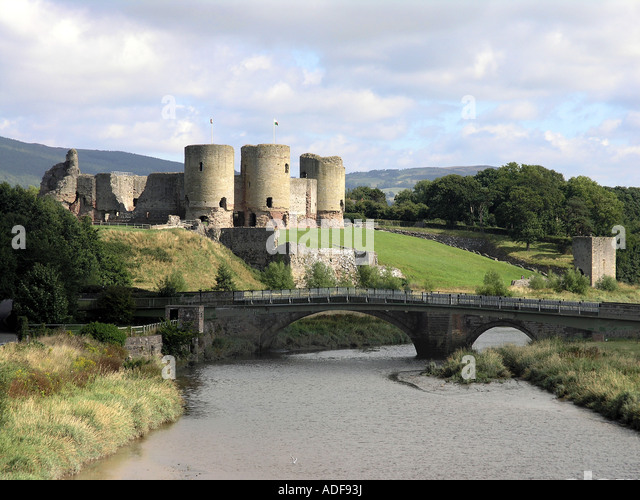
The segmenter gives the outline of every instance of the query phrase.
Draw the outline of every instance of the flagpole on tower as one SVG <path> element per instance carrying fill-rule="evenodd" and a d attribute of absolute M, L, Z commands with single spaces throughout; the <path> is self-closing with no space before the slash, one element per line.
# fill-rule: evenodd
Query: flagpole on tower
<path fill-rule="evenodd" d="M 212 145 L 214 141 L 213 136 L 213 120 L 211 117 L 210 121 L 211 127 L 211 143 Z"/>
<path fill-rule="evenodd" d="M 273 143 L 276 144 L 276 126 L 278 126 L 278 122 L 274 117 L 273 126 Z"/>

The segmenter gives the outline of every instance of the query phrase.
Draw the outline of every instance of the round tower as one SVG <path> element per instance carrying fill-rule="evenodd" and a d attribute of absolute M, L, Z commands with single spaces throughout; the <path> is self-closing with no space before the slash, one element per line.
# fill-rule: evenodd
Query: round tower
<path fill-rule="evenodd" d="M 289 146 L 277 144 L 262 144 L 257 146 L 246 145 L 241 148 L 241 170 L 243 197 L 244 227 L 265 227 L 271 219 L 282 221 L 285 225 L 289 225 L 290 195 L 290 150 Z"/>
<path fill-rule="evenodd" d="M 234 195 L 234 152 L 233 147 L 226 145 L 212 145 L 190 145 L 185 147 L 185 165 L 184 180 L 185 202 L 185 219 L 190 220 L 200 219 L 215 227 L 233 227 Z"/>
<path fill-rule="evenodd" d="M 345 170 L 342 159 L 338 156 L 324 157 L 309 153 L 300 156 L 300 178 L 317 179 L 317 219 L 320 224 L 325 223 L 342 226 L 343 222 L 345 189 Z"/>

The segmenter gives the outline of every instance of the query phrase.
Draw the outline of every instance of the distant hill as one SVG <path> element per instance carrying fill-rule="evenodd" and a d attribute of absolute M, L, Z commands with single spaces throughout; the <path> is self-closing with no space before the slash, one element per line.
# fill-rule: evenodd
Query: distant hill
<path fill-rule="evenodd" d="M 44 173 L 54 165 L 64 161 L 69 148 L 52 147 L 33 143 L 26 143 L 11 139 L 0 137 L 0 182 L 8 182 L 12 185 L 20 185 L 25 187 L 29 185 L 39 186 Z M 478 166 L 426 167 L 421 168 L 376 170 L 346 174 L 346 188 L 350 189 L 359 186 L 376 187 L 384 191 L 389 201 L 393 200 L 395 194 L 404 189 L 412 189 L 417 182 L 424 179 L 432 180 L 449 174 L 474 175 L 481 170 L 492 167 L 485 165 Z M 93 174 L 117 171 L 131 172 L 138 175 L 147 175 L 154 172 L 181 172 L 184 168 L 184 164 L 126 152 L 77 149 L 81 173 Z"/>
<path fill-rule="evenodd" d="M 373 170 L 366 172 L 357 172 L 346 174 L 346 188 L 351 189 L 360 186 L 364 186 L 374 188 L 378 188 L 386 194 L 388 201 L 392 201 L 396 194 L 404 189 L 412 189 L 419 180 L 434 180 L 440 177 L 452 174 L 456 174 L 464 176 L 474 175 L 478 172 L 487 168 L 496 168 L 488 165 L 472 166 L 432 167 L 411 168 L 399 170 L 395 169 L 377 170 Z"/>
<path fill-rule="evenodd" d="M 12 185 L 20 185 L 25 187 L 29 185 L 39 186 L 44 173 L 54 165 L 65 161 L 67 151 L 73 147 L 65 148 L 51 147 L 39 144 L 26 143 L 6 138 L 0 137 L 0 182 L 8 182 Z M 153 172 L 181 172 L 184 167 L 182 163 L 163 160 L 146 156 L 123 152 L 77 149 L 81 173 L 94 174 L 105 172 L 120 171 L 131 172 L 138 175 L 147 175 Z"/>

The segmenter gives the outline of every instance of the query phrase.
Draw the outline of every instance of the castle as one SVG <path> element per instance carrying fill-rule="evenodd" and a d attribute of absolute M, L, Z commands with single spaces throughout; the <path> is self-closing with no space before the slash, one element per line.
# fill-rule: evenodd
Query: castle
<path fill-rule="evenodd" d="M 79 217 L 88 216 L 95 222 L 100 221 L 164 224 L 172 217 L 188 221 L 200 220 L 212 228 L 251 227 L 266 227 L 271 220 L 281 221 L 286 227 L 292 225 L 341 227 L 343 222 L 345 187 L 345 169 L 340 156 L 323 157 L 305 152 L 300 158 L 300 178 L 292 178 L 290 172 L 290 146 L 275 144 L 246 145 L 241 148 L 240 175 L 234 171 L 235 151 L 230 145 L 186 145 L 184 155 L 184 171 L 175 173 L 154 173 L 144 176 L 121 172 L 104 173 L 89 175 L 80 172 L 77 150 L 70 149 L 64 162 L 54 166 L 42 177 L 40 196 L 52 196 Z"/>

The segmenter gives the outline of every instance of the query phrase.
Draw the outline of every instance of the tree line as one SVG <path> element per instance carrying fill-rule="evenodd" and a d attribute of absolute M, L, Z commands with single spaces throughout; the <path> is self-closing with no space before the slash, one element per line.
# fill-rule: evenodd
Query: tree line
<path fill-rule="evenodd" d="M 501 167 L 485 169 L 472 176 L 449 175 L 433 180 L 421 180 L 411 189 L 405 189 L 397 194 L 392 205 L 387 204 L 384 192 L 377 188 L 359 187 L 348 190 L 345 197 L 345 218 L 384 219 L 409 222 L 424 221 L 438 221 L 449 227 L 502 228 L 516 241 L 525 243 L 528 249 L 531 243 L 547 239 L 566 239 L 575 236 L 612 236 L 613 227 L 619 225 L 625 227 L 626 248 L 618 253 L 618 279 L 633 283 L 640 283 L 640 187 L 603 187 L 585 175 L 566 180 L 562 174 L 539 165 L 519 164 L 512 162 Z"/>

